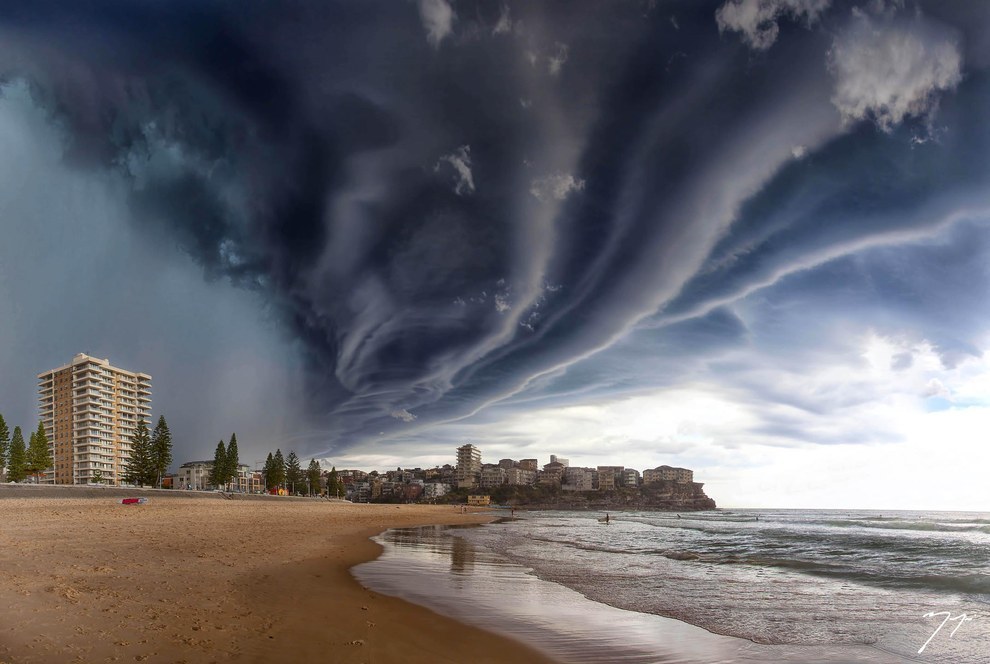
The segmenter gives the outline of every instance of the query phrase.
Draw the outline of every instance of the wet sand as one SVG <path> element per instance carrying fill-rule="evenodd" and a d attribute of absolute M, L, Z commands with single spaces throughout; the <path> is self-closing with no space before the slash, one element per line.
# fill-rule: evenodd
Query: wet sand
<path fill-rule="evenodd" d="M 459 622 L 403 600 L 367 590 L 354 579 L 349 568 L 378 556 L 382 548 L 368 538 L 390 527 L 478 522 L 488 518 L 484 513 L 464 514 L 449 506 L 373 505 L 300 501 L 227 501 L 214 498 L 151 498 L 145 505 L 121 505 L 118 497 L 87 498 L 0 498 L 0 662 L 222 662 L 226 661 L 421 662 L 548 662 L 547 657 L 515 641 Z"/>
<path fill-rule="evenodd" d="M 763 664 L 770 662 L 796 664 L 899 664 L 907 659 L 871 646 L 849 644 L 767 645 L 732 636 L 723 636 L 672 618 L 622 609 L 592 600 L 567 586 L 540 578 L 535 572 L 473 542 L 480 530 L 472 527 L 429 526 L 391 529 L 374 538 L 386 548 L 380 557 L 354 568 L 353 573 L 364 585 L 526 642 L 553 659 L 571 664 L 598 664 L 602 662 L 620 662 L 624 664 L 710 664 L 714 663 Z"/>

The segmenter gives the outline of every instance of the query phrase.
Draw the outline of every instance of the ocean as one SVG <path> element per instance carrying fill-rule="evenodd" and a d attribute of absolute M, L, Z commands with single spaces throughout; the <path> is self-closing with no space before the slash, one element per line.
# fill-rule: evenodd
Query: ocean
<path fill-rule="evenodd" d="M 833 510 L 720 510 L 696 513 L 617 512 L 604 524 L 599 513 L 551 511 L 525 512 L 482 526 L 465 528 L 435 527 L 390 530 L 377 538 L 385 550 L 381 558 L 354 569 L 357 579 L 374 590 L 403 597 L 434 610 L 521 639 L 563 662 L 903 662 L 990 662 L 990 513 L 892 512 Z"/>

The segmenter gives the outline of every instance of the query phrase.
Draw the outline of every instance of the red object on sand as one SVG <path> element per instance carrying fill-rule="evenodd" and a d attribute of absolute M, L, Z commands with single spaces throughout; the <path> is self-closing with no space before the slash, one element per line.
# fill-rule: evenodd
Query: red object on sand
<path fill-rule="evenodd" d="M 121 500 L 121 504 L 143 504 L 147 502 L 147 498 L 124 498 Z"/>

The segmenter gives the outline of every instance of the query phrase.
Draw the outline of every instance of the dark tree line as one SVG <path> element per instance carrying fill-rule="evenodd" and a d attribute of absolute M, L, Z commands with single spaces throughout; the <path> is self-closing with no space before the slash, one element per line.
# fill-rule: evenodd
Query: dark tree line
<path fill-rule="evenodd" d="M 210 470 L 209 481 L 214 487 L 226 487 L 237 477 L 239 462 L 239 456 L 236 433 L 232 433 L 229 444 L 225 446 L 224 441 L 220 439 L 215 452 L 213 464 Z"/>
<path fill-rule="evenodd" d="M 345 486 L 342 480 L 333 466 L 327 478 L 327 493 L 328 497 L 343 497 L 346 493 Z"/>
<path fill-rule="evenodd" d="M 39 422 L 37 430 L 30 434 L 29 441 L 26 446 L 20 426 L 15 426 L 12 436 L 2 415 L 0 415 L 0 469 L 7 467 L 7 480 L 18 482 L 32 476 L 38 479 L 45 470 L 54 466 L 46 432 L 42 422 Z"/>
<path fill-rule="evenodd" d="M 148 485 L 161 487 L 163 477 L 172 462 L 172 438 L 164 416 L 160 416 L 154 431 L 150 433 L 144 421 L 139 421 L 134 434 L 131 439 L 131 453 L 123 474 L 123 481 L 138 485 Z"/>
<path fill-rule="evenodd" d="M 269 453 L 265 462 L 263 473 L 266 490 L 270 491 L 283 488 L 290 494 L 301 494 L 312 495 L 321 493 L 321 480 L 322 472 L 319 462 L 312 458 L 306 470 L 302 469 L 299 459 L 294 451 L 290 451 L 287 457 L 283 457 L 281 450 L 277 449 L 274 454 Z"/>

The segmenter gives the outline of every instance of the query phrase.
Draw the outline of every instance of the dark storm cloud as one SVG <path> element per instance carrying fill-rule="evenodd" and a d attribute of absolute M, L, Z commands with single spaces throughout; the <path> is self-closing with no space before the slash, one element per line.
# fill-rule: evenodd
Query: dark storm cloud
<path fill-rule="evenodd" d="M 584 399 L 670 383 L 701 365 L 700 359 L 749 342 L 750 325 L 728 307 L 783 278 L 865 248 L 922 236 L 953 221 L 961 208 L 984 208 L 987 80 L 980 70 L 961 72 L 962 53 L 980 54 L 967 35 L 984 27 L 941 6 L 938 20 L 817 3 L 779 2 L 761 22 L 745 23 L 749 2 L 714 3 L 424 2 L 31 2 L 0 5 L 0 77 L 29 81 L 36 99 L 69 135 L 68 159 L 79 168 L 111 170 L 127 178 L 134 222 L 182 247 L 203 266 L 205 274 L 258 292 L 300 343 L 308 364 L 313 431 L 300 434 L 315 451 L 467 415 L 500 401 L 525 409 L 527 403 Z M 885 88 L 869 63 L 893 42 L 909 45 L 908 66 Z M 637 359 L 645 354 L 657 357 L 652 376 Z M 967 335 L 959 335 L 954 350 L 965 352 Z"/>

